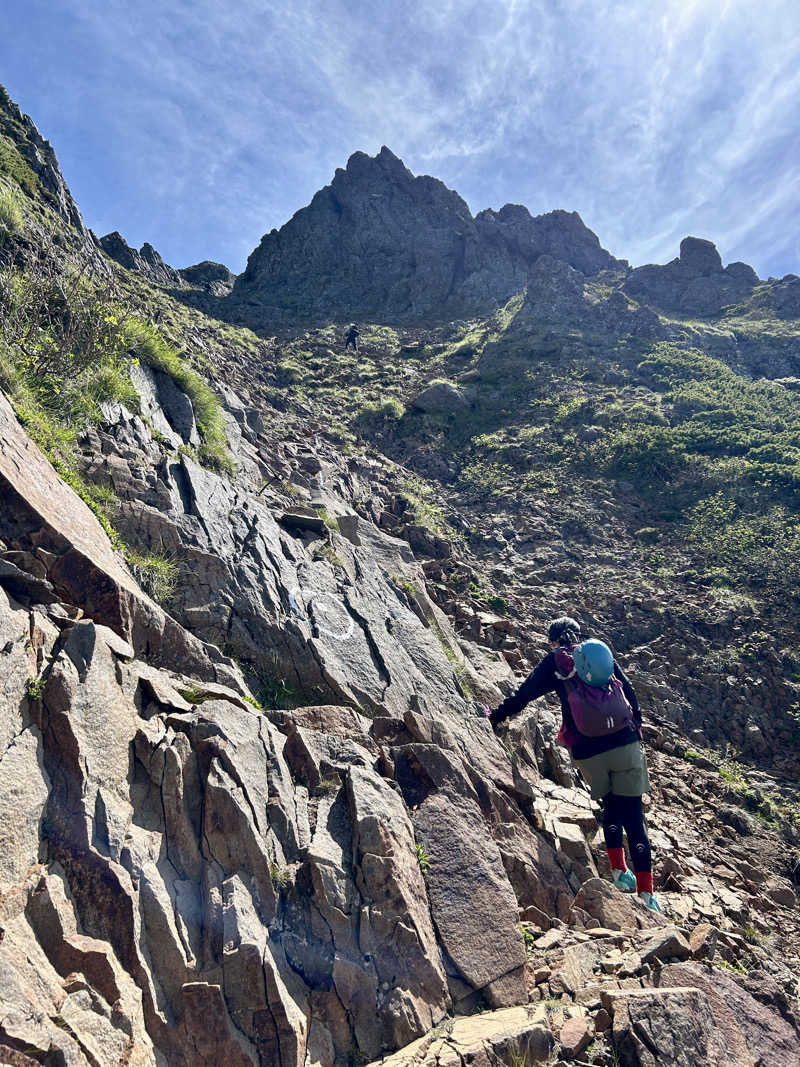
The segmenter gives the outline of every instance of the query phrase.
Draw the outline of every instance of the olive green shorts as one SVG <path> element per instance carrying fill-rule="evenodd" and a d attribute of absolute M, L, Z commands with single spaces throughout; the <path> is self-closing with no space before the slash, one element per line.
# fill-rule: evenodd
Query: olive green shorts
<path fill-rule="evenodd" d="M 649 791 L 649 779 L 643 745 L 639 741 L 615 748 L 584 760 L 574 761 L 591 787 L 592 799 L 598 800 L 610 793 L 623 796 L 639 796 Z"/>

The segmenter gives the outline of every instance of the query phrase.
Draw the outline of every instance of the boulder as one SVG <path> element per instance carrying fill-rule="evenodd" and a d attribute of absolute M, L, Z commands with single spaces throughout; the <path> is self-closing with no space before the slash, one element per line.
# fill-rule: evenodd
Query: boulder
<path fill-rule="evenodd" d="M 406 793 L 417 838 L 429 860 L 426 881 L 431 912 L 443 950 L 451 962 L 452 970 L 448 971 L 455 1003 L 477 992 L 491 1005 L 499 1008 L 527 1000 L 523 971 L 525 960 L 524 945 L 517 918 L 517 902 L 503 866 L 499 850 L 488 834 L 473 790 L 456 761 L 430 746 L 410 746 L 411 752 L 398 763 L 398 775 Z M 416 788 L 430 789 L 426 781 L 437 787 L 421 800 L 413 794 Z"/>
<path fill-rule="evenodd" d="M 384 1046 L 391 1048 L 406 1044 L 420 1036 L 441 1020 L 450 1006 L 446 977 L 428 905 L 424 875 L 414 839 L 414 829 L 401 797 L 389 784 L 369 770 L 351 767 L 347 775 L 348 799 L 351 814 L 356 882 L 360 890 L 366 911 L 360 937 L 361 948 L 374 962 L 382 993 L 380 1010 L 385 1022 Z"/>
<path fill-rule="evenodd" d="M 722 1034 L 731 1054 L 730 1063 L 749 1067 L 757 1054 L 759 1067 L 783 1067 L 797 1059 L 798 1035 L 795 1029 L 774 1009 L 758 1001 L 736 981 L 732 975 L 717 969 L 711 970 L 693 962 L 667 965 L 661 972 L 660 984 L 690 984 L 700 990 L 707 999 L 710 1014 L 717 1031 Z"/>
<path fill-rule="evenodd" d="M 680 245 L 680 262 L 687 276 L 704 276 L 722 271 L 722 260 L 713 242 L 691 236 L 683 239 Z"/>
<path fill-rule="evenodd" d="M 469 407 L 470 402 L 463 390 L 453 383 L 443 380 L 433 382 L 413 398 L 411 402 L 412 406 L 424 412 L 433 413 L 454 414 Z"/>
<path fill-rule="evenodd" d="M 657 989 L 634 989 L 602 994 L 603 1004 L 613 1015 L 613 1040 L 620 1062 L 627 1067 L 658 1067 L 662 1064 L 679 1067 L 752 1067 L 752 1058 L 741 1058 L 738 1048 L 731 1046 L 715 1025 L 708 1000 L 702 990 L 692 987 L 661 987 Z"/>
<path fill-rule="evenodd" d="M 576 895 L 572 907 L 574 912 L 587 914 L 599 922 L 600 926 L 613 930 L 634 931 L 638 929 L 660 928 L 671 924 L 665 916 L 651 911 L 640 901 L 634 897 L 621 893 L 611 883 L 598 878 L 592 878 L 584 883 Z"/>
<path fill-rule="evenodd" d="M 555 1042 L 544 1007 L 531 1005 L 483 1012 L 466 1017 L 456 1017 L 428 1035 L 408 1045 L 405 1049 L 381 1059 L 380 1067 L 457 1067 L 464 1063 L 484 1067 L 495 1064 L 522 1063 L 531 1065 L 551 1063 Z M 377 1061 L 370 1067 L 378 1067 Z"/>

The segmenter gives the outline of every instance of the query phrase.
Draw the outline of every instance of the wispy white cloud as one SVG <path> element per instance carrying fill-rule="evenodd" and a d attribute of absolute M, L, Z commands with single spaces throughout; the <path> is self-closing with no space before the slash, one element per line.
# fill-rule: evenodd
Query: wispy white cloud
<path fill-rule="evenodd" d="M 377 0 L 366 9 L 340 0 L 289 0 L 281 7 L 268 0 L 154 0 L 124 1 L 6 0 L 6 18 L 17 26 L 14 48 L 0 41 L 0 61 L 11 90 L 53 141 L 88 222 L 100 230 L 119 228 L 135 243 L 150 239 L 176 265 L 205 257 L 223 259 L 237 270 L 264 230 L 281 224 L 358 149 L 374 152 L 385 142 L 415 171 L 434 174 L 464 195 L 474 211 L 509 201 L 526 203 L 535 213 L 558 207 L 579 211 L 609 250 L 634 262 L 668 260 L 688 232 L 714 239 L 725 258 L 748 258 L 763 275 L 799 268 L 794 219 L 798 169 L 796 114 L 800 13 L 795 0 L 667 0 L 656 6 L 646 0 Z"/>

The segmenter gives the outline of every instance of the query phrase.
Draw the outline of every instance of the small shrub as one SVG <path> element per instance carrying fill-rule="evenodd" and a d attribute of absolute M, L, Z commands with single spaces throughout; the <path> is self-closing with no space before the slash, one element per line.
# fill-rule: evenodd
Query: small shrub
<path fill-rule="evenodd" d="M 756 927 L 749 926 L 743 929 L 743 937 L 748 943 L 758 945 L 762 944 L 766 941 L 767 937 L 755 928 Z"/>
<path fill-rule="evenodd" d="M 488 606 L 499 615 L 510 615 L 510 606 L 507 600 L 503 597 L 499 595 L 491 595 L 485 600 Z"/>
<path fill-rule="evenodd" d="M 26 684 L 26 695 L 29 700 L 34 701 L 40 699 L 43 694 L 45 686 L 45 679 L 41 677 L 29 678 Z"/>
<path fill-rule="evenodd" d="M 526 923 L 521 923 L 521 929 L 526 949 L 526 951 L 532 951 L 536 940 L 536 936 Z"/>
<path fill-rule="evenodd" d="M 413 598 L 416 593 L 416 588 L 413 582 L 396 572 L 392 572 L 389 576 L 392 583 L 399 589 L 403 591 L 409 598 Z"/>
<path fill-rule="evenodd" d="M 299 706 L 300 694 L 287 680 L 277 675 L 278 666 L 276 661 L 272 673 L 261 667 L 252 667 L 251 669 L 257 694 L 257 699 L 262 709 L 275 710 L 287 710 Z"/>
<path fill-rule="evenodd" d="M 724 970 L 745 976 L 749 973 L 746 967 L 740 961 L 732 962 L 724 959 L 714 960 L 714 965 Z"/>
<path fill-rule="evenodd" d="M 290 879 L 290 873 L 288 868 L 283 868 L 273 861 L 269 865 L 269 869 L 270 875 L 274 888 L 279 892 L 288 886 Z"/>

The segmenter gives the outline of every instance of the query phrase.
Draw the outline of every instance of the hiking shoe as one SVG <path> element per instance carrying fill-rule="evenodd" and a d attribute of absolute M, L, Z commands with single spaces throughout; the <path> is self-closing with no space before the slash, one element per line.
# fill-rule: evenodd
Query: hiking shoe
<path fill-rule="evenodd" d="M 612 869 L 611 874 L 614 885 L 623 892 L 632 893 L 636 891 L 636 881 L 633 873 L 629 870 Z"/>
<path fill-rule="evenodd" d="M 643 901 L 648 908 L 654 912 L 661 913 L 662 911 L 654 894 L 644 891 L 638 894 L 638 898 Z"/>

